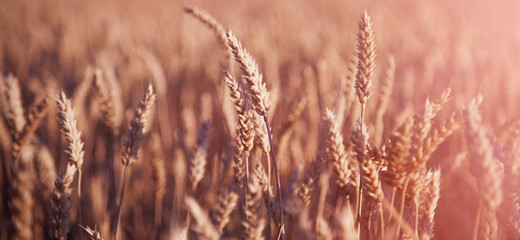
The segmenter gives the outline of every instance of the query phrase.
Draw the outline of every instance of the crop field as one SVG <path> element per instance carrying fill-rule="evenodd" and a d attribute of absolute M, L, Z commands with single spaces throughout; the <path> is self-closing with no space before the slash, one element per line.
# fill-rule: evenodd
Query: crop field
<path fill-rule="evenodd" d="M 157 1 L 1 0 L 0 11 L 0 239 L 263 239 L 267 240 L 308 239 L 520 239 L 520 27 L 520 3 L 508 0 L 488 1 L 424 1 L 403 0 L 389 1 L 237 0 Z"/>

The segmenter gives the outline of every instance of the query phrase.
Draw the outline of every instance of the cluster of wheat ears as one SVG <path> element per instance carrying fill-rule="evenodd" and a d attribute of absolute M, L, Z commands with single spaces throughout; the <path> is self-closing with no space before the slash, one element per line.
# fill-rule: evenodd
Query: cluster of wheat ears
<path fill-rule="evenodd" d="M 282 93 L 270 91 L 256 62 L 230 29 L 225 28 L 209 14 L 197 7 L 186 7 L 184 11 L 212 30 L 227 60 L 220 70 L 221 89 L 214 90 L 225 97 L 218 104 L 203 98 L 201 112 L 187 108 L 180 113 L 186 119 L 175 138 L 168 135 L 172 130 L 165 90 L 166 77 L 157 58 L 147 49 L 135 47 L 135 51 L 151 74 L 152 79 L 138 104 L 123 97 L 116 75 L 107 65 L 89 65 L 82 82 L 71 99 L 62 91 L 39 98 L 29 107 L 24 106 L 19 80 L 11 74 L 3 75 L 0 80 L 2 160 L 2 231 L 0 239 L 136 239 L 144 236 L 149 239 L 432 239 L 435 235 L 437 205 L 442 195 L 443 172 L 465 167 L 474 181 L 472 193 L 478 204 L 471 222 L 473 228 L 468 239 L 518 239 L 520 235 L 520 202 L 516 190 L 520 164 L 520 133 L 518 123 L 512 123 L 497 136 L 483 124 L 480 107 L 483 98 L 479 95 L 459 106 L 444 120 L 435 120 L 450 99 L 451 89 L 447 88 L 439 96 L 425 102 L 422 108 L 414 113 L 405 110 L 390 121 L 383 120 L 392 100 L 396 63 L 392 56 L 386 56 L 384 74 L 377 75 L 375 36 L 370 16 L 365 12 L 358 21 L 356 53 L 346 71 L 337 98 L 320 112 L 310 112 L 307 106 L 313 99 L 301 97 L 276 122 L 280 126 L 273 126 L 273 108 Z M 305 129 L 295 127 L 299 119 L 315 114 L 320 116 L 317 151 L 312 161 L 305 164 L 296 153 L 291 161 L 279 152 L 293 151 L 290 143 L 293 130 L 305 133 Z M 457 156 L 449 155 L 455 167 L 444 169 L 429 163 L 442 143 L 457 132 L 463 135 L 462 150 Z M 77 112 L 94 107 L 97 114 L 82 117 L 96 119 L 78 124 Z M 223 119 L 212 121 L 211 115 L 220 110 L 210 106 L 220 104 L 229 111 L 217 113 Z M 207 117 L 198 127 L 192 117 L 195 113 Z M 123 99 L 134 104 L 133 115 L 126 111 Z M 58 119 L 59 130 L 51 127 L 54 118 Z M 191 139 L 184 137 L 195 130 L 198 134 Z M 56 147 L 62 155 L 52 156 Z M 373 84 L 380 84 L 376 95 Z M 54 159 L 69 159 L 62 164 Z M 94 102 L 86 101 L 92 93 Z M 93 126 L 78 127 L 86 122 Z M 376 107 L 366 108 L 370 101 Z M 175 150 L 163 149 L 175 145 Z M 79 129 L 90 129 L 85 134 Z"/>

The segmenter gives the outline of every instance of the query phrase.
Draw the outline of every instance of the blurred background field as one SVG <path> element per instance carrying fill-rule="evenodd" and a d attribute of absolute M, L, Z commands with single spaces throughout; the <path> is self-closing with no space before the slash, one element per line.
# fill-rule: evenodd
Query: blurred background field
<path fill-rule="evenodd" d="M 125 136 L 129 120 L 148 83 L 154 82 L 158 98 L 151 134 L 158 134 L 164 154 L 168 180 L 159 235 L 166 237 L 172 226 L 181 226 L 185 212 L 180 200 L 188 192 L 184 178 L 186 171 L 185 155 L 196 146 L 197 133 L 204 120 L 210 120 L 212 129 L 208 159 L 207 173 L 194 197 L 208 210 L 215 204 L 229 166 L 229 146 L 235 141 L 234 112 L 224 105 L 228 96 L 221 72 L 228 65 L 225 53 L 213 33 L 204 25 L 183 11 L 184 6 L 196 6 L 207 11 L 226 27 L 231 29 L 257 62 L 271 92 L 273 104 L 270 114 L 281 175 L 282 189 L 287 189 L 296 169 L 308 165 L 320 147 L 320 121 L 326 107 L 332 107 L 344 90 L 342 85 L 355 50 L 358 21 L 365 9 L 373 20 L 377 56 L 373 98 L 368 102 L 367 119 L 374 119 L 377 97 L 390 55 L 396 59 L 395 81 L 388 110 L 384 117 L 384 139 L 392 132 L 403 114 L 419 112 L 427 98 L 435 99 L 448 87 L 452 89 L 451 99 L 435 120 L 435 126 L 480 93 L 484 98 L 482 105 L 483 123 L 495 134 L 497 144 L 503 144 L 513 124 L 519 122 L 520 80 L 520 2 L 508 0 L 492 1 L 415 1 L 411 0 L 383 1 L 276 1 L 272 0 L 254 1 L 225 0 L 221 1 L 127 1 L 1 0 L 0 5 L 0 68 L 4 76 L 11 73 L 19 79 L 24 107 L 46 95 L 51 97 L 46 117 L 37 132 L 39 151 L 44 145 L 54 160 L 58 172 L 63 172 L 67 159 L 58 126 L 56 106 L 53 99 L 61 89 L 72 98 L 85 146 L 83 223 L 109 233 L 105 207 L 108 196 L 103 158 L 106 150 L 103 144 L 99 106 L 89 83 L 85 83 L 85 72 L 88 67 L 99 67 L 116 83 L 122 105 L 118 141 Z M 458 130 L 434 154 L 428 166 L 442 170 L 441 195 L 435 218 L 435 239 L 466 239 L 471 236 L 478 205 L 475 178 L 471 175 L 464 153 L 466 149 L 463 131 Z M 147 239 L 154 226 L 154 200 L 150 148 L 145 140 L 140 158 L 133 167 L 122 219 L 123 239 Z M 288 116 L 303 100 L 306 108 L 285 135 L 286 139 L 279 138 Z M 44 236 L 45 209 L 35 211 L 35 237 Z M 9 154 L 9 135 L 1 134 L 3 156 Z M 5 232 L 8 220 L 5 206 L 1 213 L 0 232 Z M 118 149 L 115 161 L 117 180 L 122 176 Z M 347 119 L 343 133 L 347 142 L 352 120 Z M 79 228 L 73 226 L 70 237 L 77 240 Z M 519 190 L 506 188 L 505 195 Z M 72 211 L 71 223 L 75 223 L 76 213 Z M 239 76 L 239 68 L 235 67 L 235 75 Z M 9 183 L 2 180 L 3 189 Z"/>

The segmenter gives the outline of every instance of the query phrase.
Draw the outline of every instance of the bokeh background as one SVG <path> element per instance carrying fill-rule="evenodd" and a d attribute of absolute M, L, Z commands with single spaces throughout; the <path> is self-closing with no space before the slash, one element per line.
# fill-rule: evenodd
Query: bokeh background
<path fill-rule="evenodd" d="M 384 115 L 385 139 L 403 114 L 418 112 L 428 98 L 436 98 L 449 86 L 452 90 L 452 98 L 436 119 L 436 125 L 477 95 L 482 93 L 484 100 L 481 107 L 485 126 L 491 128 L 499 144 L 518 118 L 520 59 L 520 2 L 510 0 L 488 1 L 419 1 L 407 0 L 385 1 L 316 1 L 310 0 L 276 1 L 272 0 L 254 1 L 229 0 L 217 1 L 148 1 L 2 0 L 0 4 L 0 68 L 3 75 L 11 73 L 19 79 L 25 106 L 46 95 L 54 97 L 61 89 L 73 98 L 85 144 L 86 160 L 83 188 L 85 193 L 85 214 L 83 222 L 106 231 L 103 206 L 107 195 L 102 159 L 104 153 L 99 126 L 100 116 L 93 92 L 82 88 L 87 67 L 96 66 L 111 74 L 119 85 L 123 109 L 121 131 L 123 136 L 132 112 L 149 82 L 158 84 L 147 62 L 151 58 L 160 66 L 164 79 L 158 90 L 158 104 L 153 130 L 159 133 L 168 171 L 169 186 L 165 198 L 162 232 L 166 233 L 171 226 L 179 222 L 184 211 L 178 199 L 186 191 L 178 175 L 184 169 L 176 161 L 185 149 L 194 148 L 198 127 L 206 118 L 211 121 L 213 128 L 209 154 L 208 174 L 197 193 L 202 205 L 210 208 L 216 200 L 221 173 L 227 165 L 225 155 L 236 131 L 225 115 L 225 86 L 222 80 L 222 71 L 227 64 L 225 55 L 213 33 L 197 20 L 183 12 L 183 6 L 196 6 L 207 11 L 225 26 L 230 27 L 258 63 L 273 97 L 272 125 L 275 142 L 282 146 L 278 150 L 283 187 L 287 188 L 296 168 L 306 166 L 314 157 L 320 145 L 320 120 L 325 108 L 333 106 L 341 91 L 341 85 L 355 51 L 358 21 L 365 10 L 373 18 L 377 56 L 373 98 L 369 101 L 367 115 L 372 118 L 388 57 L 393 56 L 396 63 L 395 82 L 388 112 Z M 475 191 L 475 182 L 464 159 L 465 143 L 463 131 L 458 131 L 442 144 L 427 166 L 442 169 L 441 196 L 436 216 L 435 239 L 466 239 L 471 236 L 478 203 Z M 145 239 L 153 226 L 154 201 L 149 156 L 144 154 L 132 172 L 123 225 L 128 238 Z M 56 106 L 53 102 L 37 135 L 55 161 L 57 171 L 62 173 L 67 160 L 58 128 Z M 302 116 L 297 119 L 284 144 L 277 136 L 289 114 L 304 99 L 306 103 Z M 73 227 L 71 237 L 76 238 L 79 230 Z M 3 136 L 3 147 L 10 141 Z M 347 122 L 344 133 L 350 132 Z M 116 169 L 122 165 L 116 160 Z"/>

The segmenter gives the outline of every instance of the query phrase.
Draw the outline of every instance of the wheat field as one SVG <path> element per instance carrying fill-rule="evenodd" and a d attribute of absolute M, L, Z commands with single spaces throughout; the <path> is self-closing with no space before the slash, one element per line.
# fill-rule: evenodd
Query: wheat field
<path fill-rule="evenodd" d="M 520 3 L 505 1 L 319 1 L 305 0 L 283 1 L 206 1 L 152 1 L 4 0 L 0 2 L 0 166 L 0 239 L 435 239 L 520 239 L 520 98 L 520 28 Z"/>

